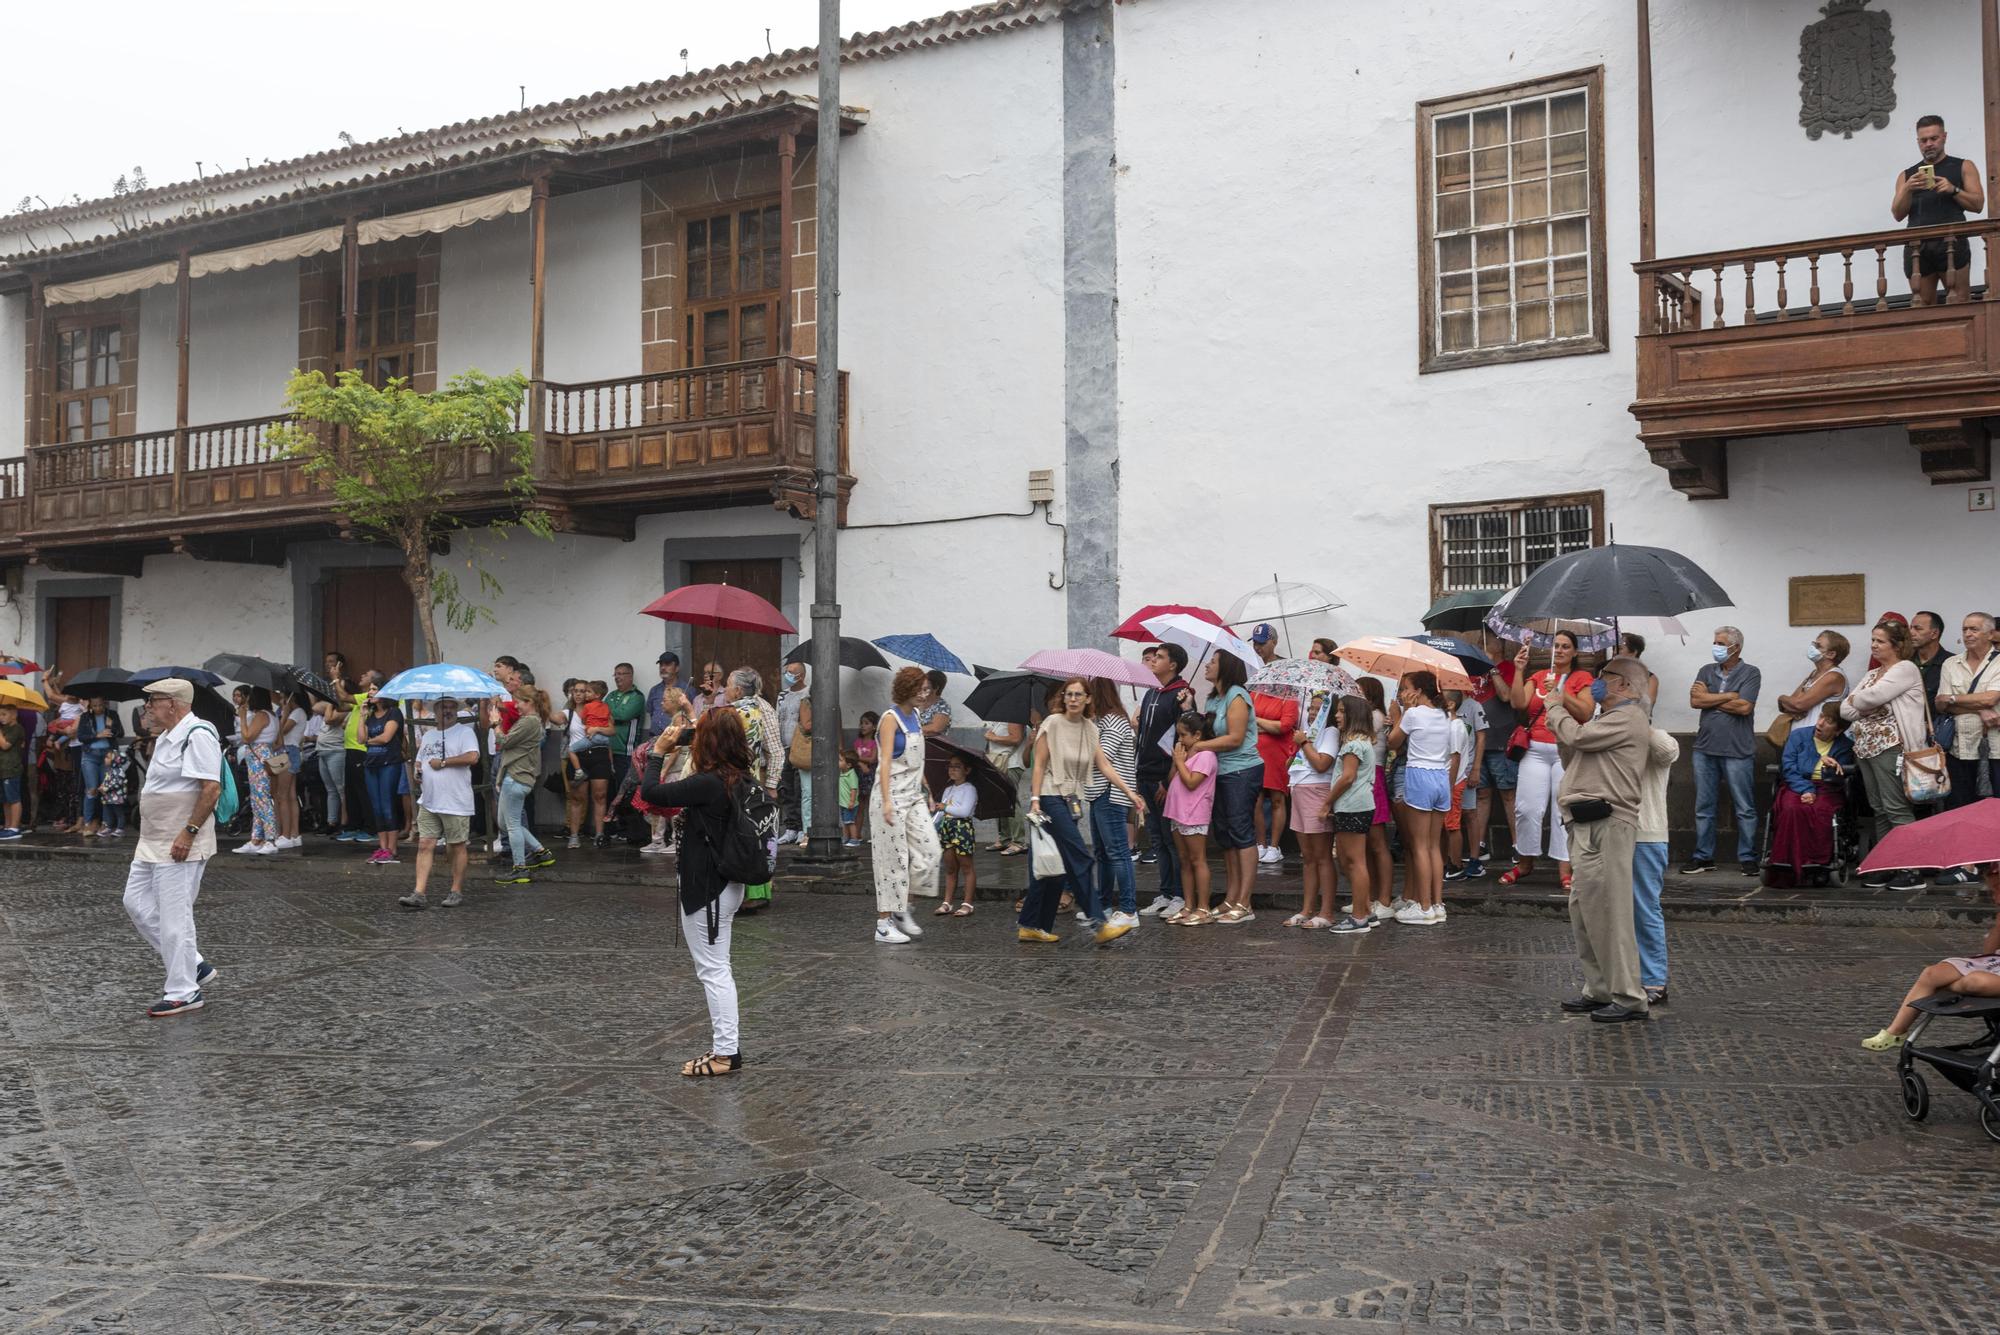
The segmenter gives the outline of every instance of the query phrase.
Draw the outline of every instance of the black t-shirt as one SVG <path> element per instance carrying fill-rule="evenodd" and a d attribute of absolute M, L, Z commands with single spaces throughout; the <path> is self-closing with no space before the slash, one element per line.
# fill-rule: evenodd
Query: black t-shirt
<path fill-rule="evenodd" d="M 1926 700 L 1935 708 L 1935 700 L 1940 688 L 1942 669 L 1952 655 L 1944 651 L 1940 644 L 1938 651 L 1926 665 L 1919 656 L 1911 660 L 1919 669 L 1923 683 Z"/>
<path fill-rule="evenodd" d="M 1967 216 L 1955 195 L 1946 195 L 1922 188 L 1919 184 L 1912 197 L 1911 208 L 1906 225 L 1910 227 L 1930 226 L 1965 221 Z M 1945 177 L 1962 190 L 1964 186 L 1964 159 L 1945 156 L 1931 165 L 1937 175 Z M 1926 164 L 1921 161 L 1906 169 L 1905 176 L 1914 179 Z"/>

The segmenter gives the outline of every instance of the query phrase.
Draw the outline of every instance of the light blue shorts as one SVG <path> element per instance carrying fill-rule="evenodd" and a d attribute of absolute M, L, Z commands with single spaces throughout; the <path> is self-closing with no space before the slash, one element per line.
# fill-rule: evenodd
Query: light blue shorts
<path fill-rule="evenodd" d="M 1410 809 L 1431 812 L 1447 812 L 1451 806 L 1451 786 L 1447 770 L 1408 766 L 1404 772 L 1403 800 Z"/>

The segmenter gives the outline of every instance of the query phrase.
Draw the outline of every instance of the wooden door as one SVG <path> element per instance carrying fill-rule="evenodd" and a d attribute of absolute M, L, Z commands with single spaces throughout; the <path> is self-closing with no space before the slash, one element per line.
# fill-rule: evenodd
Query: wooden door
<path fill-rule="evenodd" d="M 352 681 L 371 668 L 389 676 L 415 665 L 414 602 L 399 568 L 370 567 L 333 570 L 324 585 L 320 653 L 336 651 L 345 656 Z"/>
<path fill-rule="evenodd" d="M 68 596 L 54 598 L 51 619 L 53 642 L 50 647 L 48 666 L 55 668 L 65 678 L 91 667 L 110 666 L 110 598 L 106 596 Z"/>
<path fill-rule="evenodd" d="M 725 673 L 743 665 L 755 669 L 763 680 L 766 696 L 775 700 L 780 678 L 780 637 L 775 634 L 761 634 L 689 626 L 691 659 L 683 678 L 699 684 L 702 666 L 712 660 L 721 663 Z M 690 561 L 687 576 L 690 584 L 727 584 L 754 593 L 777 607 L 782 607 L 781 562 L 777 559 Z"/>

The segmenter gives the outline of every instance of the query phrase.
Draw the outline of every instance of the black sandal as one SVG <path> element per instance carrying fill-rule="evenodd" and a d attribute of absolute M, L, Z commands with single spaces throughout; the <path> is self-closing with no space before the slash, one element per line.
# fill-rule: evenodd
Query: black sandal
<path fill-rule="evenodd" d="M 717 1077 L 735 1073 L 742 1068 L 742 1058 L 740 1053 L 720 1056 L 708 1052 L 701 1057 L 685 1063 L 681 1069 L 683 1077 L 696 1078 Z"/>

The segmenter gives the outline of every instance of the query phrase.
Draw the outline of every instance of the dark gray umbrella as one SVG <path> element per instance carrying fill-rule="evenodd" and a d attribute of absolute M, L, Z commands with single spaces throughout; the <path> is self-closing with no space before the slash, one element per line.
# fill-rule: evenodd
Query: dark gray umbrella
<path fill-rule="evenodd" d="M 204 668 L 225 680 L 263 689 L 280 694 L 290 694 L 295 687 L 293 671 L 289 666 L 271 662 L 256 656 L 224 653 L 213 656 L 204 664 Z"/>
<path fill-rule="evenodd" d="M 1717 582 L 1690 559 L 1669 549 L 1613 544 L 1556 557 L 1536 571 L 1508 600 L 1508 614 L 1516 622 L 1549 618 L 1584 618 L 1603 621 L 1632 616 L 1669 617 L 1705 608 L 1733 605 L 1733 600 Z"/>
<path fill-rule="evenodd" d="M 968 780 L 974 788 L 976 797 L 974 819 L 992 819 L 1013 814 L 1018 803 L 1013 781 L 984 756 L 937 736 L 925 737 L 925 779 L 934 799 L 941 800 L 945 789 L 949 784 L 949 764 L 952 759 L 959 759 L 967 766 Z"/>
<path fill-rule="evenodd" d="M 82 699 L 99 698 L 110 700 L 138 700 L 143 698 L 143 688 L 129 683 L 130 672 L 121 668 L 105 666 L 86 669 L 65 680 L 62 688 Z"/>
<path fill-rule="evenodd" d="M 1058 679 L 1031 672 L 1009 671 L 991 673 L 979 682 L 966 696 L 964 702 L 970 711 L 985 722 L 1027 724 L 1033 711 L 1042 709 L 1049 688 L 1060 683 Z"/>
<path fill-rule="evenodd" d="M 852 669 L 887 668 L 891 665 L 880 649 L 865 639 L 843 636 L 839 640 L 838 660 L 841 666 Z M 802 641 L 783 659 L 786 664 L 804 663 L 810 665 L 813 641 L 807 639 Z"/>
<path fill-rule="evenodd" d="M 1504 593 L 1500 590 L 1477 590 L 1452 593 L 1439 598 L 1420 619 L 1427 632 L 1476 632 L 1483 626 L 1487 614 Z"/>

